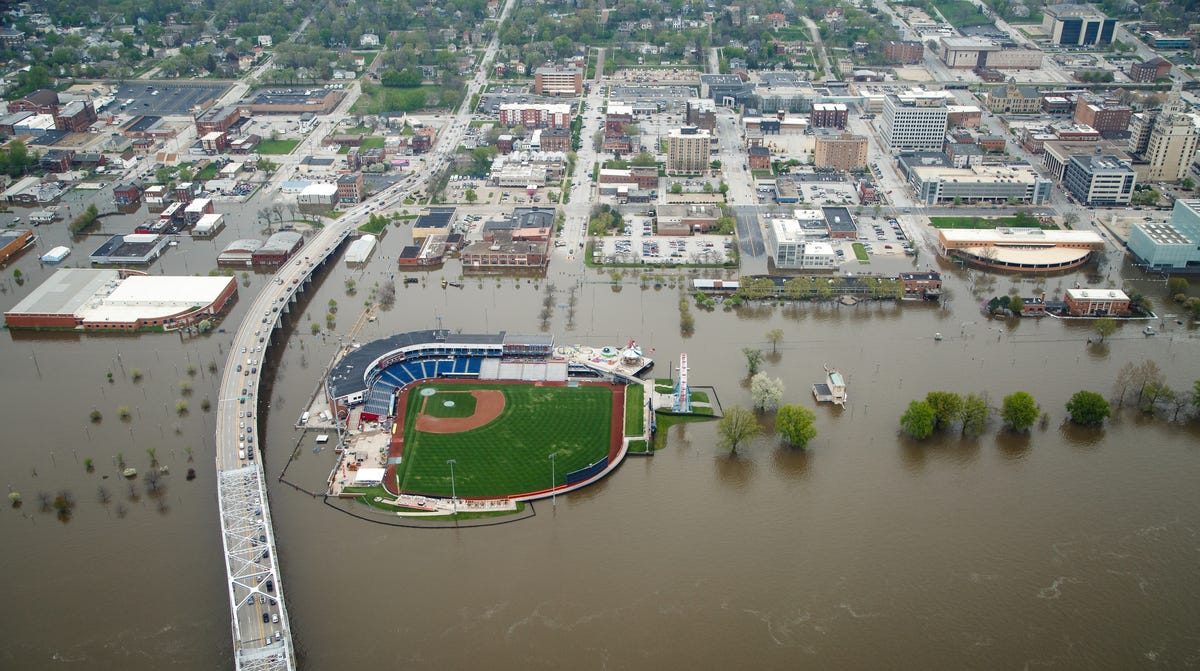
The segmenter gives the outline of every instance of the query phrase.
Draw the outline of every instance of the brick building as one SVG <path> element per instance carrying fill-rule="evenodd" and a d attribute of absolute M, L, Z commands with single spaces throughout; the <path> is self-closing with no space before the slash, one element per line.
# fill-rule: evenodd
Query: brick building
<path fill-rule="evenodd" d="M 91 125 L 97 121 L 97 114 L 91 101 L 73 101 L 61 107 L 54 115 L 55 129 L 70 132 L 86 132 Z"/>
<path fill-rule="evenodd" d="M 1112 289 L 1100 289 L 1072 288 L 1065 291 L 1065 300 L 1069 314 L 1073 316 L 1124 316 L 1130 314 L 1130 299 L 1123 291 Z"/>
<path fill-rule="evenodd" d="M 362 173 L 358 173 L 348 174 L 340 176 L 337 181 L 337 198 L 339 203 L 360 203 L 363 199 L 363 190 L 364 179 Z"/>
<path fill-rule="evenodd" d="M 896 41 L 892 40 L 885 43 L 884 48 L 884 53 L 886 61 L 893 64 L 916 64 L 922 62 L 924 58 L 924 44 L 919 41 Z"/>
<path fill-rule="evenodd" d="M 202 137 L 210 132 L 226 132 L 242 116 L 240 107 L 235 106 L 213 107 L 194 119 L 197 135 Z"/>
<path fill-rule="evenodd" d="M 1077 98 L 1073 119 L 1078 123 L 1090 126 L 1101 133 L 1112 132 L 1120 132 L 1128 130 L 1133 111 L 1129 106 L 1121 104 L 1116 100 L 1081 94 Z"/>
<path fill-rule="evenodd" d="M 694 126 L 708 130 L 713 131 L 716 125 L 715 104 L 713 100 L 705 98 L 695 98 L 687 100 L 685 108 L 685 120 L 688 125 Z"/>
<path fill-rule="evenodd" d="M 815 128 L 829 128 L 844 129 L 848 119 L 848 109 L 846 105 L 841 103 L 817 103 L 812 105 L 812 111 L 810 117 L 811 126 Z"/>
<path fill-rule="evenodd" d="M 830 168 L 841 172 L 845 172 L 865 166 L 867 162 L 867 137 L 848 133 L 829 132 L 820 134 L 816 137 L 814 151 L 814 165 L 818 168 Z"/>
<path fill-rule="evenodd" d="M 770 151 L 765 147 L 759 145 L 757 146 L 751 146 L 748 150 L 748 168 L 751 170 L 770 170 Z"/>
<path fill-rule="evenodd" d="M 8 110 L 9 114 L 26 111 L 42 114 L 55 114 L 59 103 L 58 93 L 49 89 L 40 89 L 22 98 L 8 102 Z"/>
<path fill-rule="evenodd" d="M 577 96 L 583 93 L 583 69 L 575 66 L 560 66 L 545 66 L 535 69 L 534 93 L 538 95 L 559 96 Z"/>
<path fill-rule="evenodd" d="M 499 116 L 501 124 L 511 127 L 520 125 L 530 129 L 569 129 L 572 119 L 572 106 L 567 104 L 527 104 L 509 103 L 500 105 Z"/>
<path fill-rule="evenodd" d="M 1170 62 L 1160 57 L 1156 57 L 1144 62 L 1132 65 L 1129 70 L 1128 75 L 1133 82 L 1148 83 L 1168 76 L 1172 66 Z"/>

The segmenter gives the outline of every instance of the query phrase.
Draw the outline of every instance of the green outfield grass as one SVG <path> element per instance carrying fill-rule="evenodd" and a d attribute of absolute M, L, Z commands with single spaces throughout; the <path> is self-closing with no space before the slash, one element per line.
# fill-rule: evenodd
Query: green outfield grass
<path fill-rule="evenodd" d="M 644 417 L 643 408 L 645 404 L 644 395 L 644 387 L 640 384 L 631 384 L 626 387 L 625 420 L 625 436 L 641 436 L 644 432 Z"/>
<path fill-rule="evenodd" d="M 460 418 L 469 417 L 475 413 L 476 403 L 475 397 L 468 392 L 448 391 L 440 391 L 434 396 L 429 398 L 424 405 L 424 412 L 434 417 L 445 418 Z M 447 401 L 453 405 L 446 406 Z"/>
<path fill-rule="evenodd" d="M 409 391 L 404 431 L 405 441 L 403 460 L 396 469 L 400 491 L 442 496 L 451 495 L 450 459 L 454 460 L 454 491 L 460 496 L 500 496 L 548 489 L 551 483 L 550 453 L 556 454 L 553 470 L 556 484 L 564 484 L 566 474 L 601 460 L 608 453 L 611 437 L 612 390 L 606 387 L 550 387 L 530 385 L 498 384 L 442 385 L 432 383 L 418 386 Z M 416 431 L 413 427 L 423 398 L 419 390 L 428 386 L 438 389 L 437 399 L 445 394 L 476 389 L 496 389 L 505 393 L 506 405 L 499 418 L 482 427 L 454 434 L 435 434 Z"/>

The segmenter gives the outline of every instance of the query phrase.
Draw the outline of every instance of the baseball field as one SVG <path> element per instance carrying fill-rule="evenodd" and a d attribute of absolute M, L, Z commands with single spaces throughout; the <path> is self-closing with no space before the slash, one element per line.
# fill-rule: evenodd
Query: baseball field
<path fill-rule="evenodd" d="M 393 442 L 391 454 L 403 457 L 395 467 L 395 480 L 401 492 L 438 496 L 452 495 L 450 460 L 454 460 L 453 491 L 460 497 L 500 497 L 545 490 L 551 486 L 552 466 L 549 455 L 555 454 L 553 470 L 555 484 L 564 485 L 566 474 L 602 460 L 621 437 L 623 394 L 603 384 L 563 385 L 433 381 L 408 388 L 402 402 L 402 440 Z"/>

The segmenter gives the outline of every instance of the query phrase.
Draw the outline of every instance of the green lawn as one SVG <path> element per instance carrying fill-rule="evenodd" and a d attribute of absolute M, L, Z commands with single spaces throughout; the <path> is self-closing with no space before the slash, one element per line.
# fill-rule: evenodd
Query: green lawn
<path fill-rule="evenodd" d="M 424 412 L 434 417 L 447 418 L 462 418 L 471 416 L 475 413 L 476 403 L 475 397 L 468 392 L 446 391 L 440 391 L 434 396 L 428 398 L 424 405 Z"/>
<path fill-rule="evenodd" d="M 291 153 L 301 140 L 262 140 L 256 149 L 257 153 L 263 155 L 285 155 Z"/>
<path fill-rule="evenodd" d="M 612 390 L 605 387 L 549 387 L 497 384 L 443 385 L 432 383 L 415 387 L 408 395 L 403 462 L 396 468 L 401 491 L 444 496 L 451 494 L 451 480 L 448 459 L 455 459 L 454 490 L 460 496 L 499 496 L 547 489 L 551 481 L 550 453 L 557 454 L 553 465 L 556 484 L 564 484 L 566 474 L 601 460 L 608 453 L 611 435 Z M 428 386 L 439 389 L 437 397 L 447 392 L 461 392 L 472 389 L 499 389 L 505 394 L 506 406 L 500 417 L 483 427 L 455 434 L 435 434 L 415 431 L 413 427 L 421 401 L 420 390 Z"/>
<path fill-rule="evenodd" d="M 953 229 L 993 229 L 997 227 L 1038 227 L 1048 230 L 1057 230 L 1057 226 L 1050 224 L 1042 225 L 1032 216 L 1017 216 L 999 217 L 956 216 L 930 217 L 930 223 L 934 228 Z"/>
<path fill-rule="evenodd" d="M 385 145 L 385 138 L 381 137 L 367 137 L 362 140 L 361 149 L 383 148 Z"/>
<path fill-rule="evenodd" d="M 948 22 L 958 29 L 974 26 L 987 25 L 993 23 L 980 10 L 980 8 L 967 0 L 933 0 L 932 4 L 939 10 Z"/>
<path fill-rule="evenodd" d="M 852 244 L 852 248 L 855 255 L 858 260 L 863 263 L 869 263 L 869 256 L 863 244 L 856 242 Z"/>
<path fill-rule="evenodd" d="M 641 436 L 644 432 L 644 417 L 643 408 L 645 404 L 644 397 L 644 386 L 639 384 L 626 385 L 625 436 Z"/>

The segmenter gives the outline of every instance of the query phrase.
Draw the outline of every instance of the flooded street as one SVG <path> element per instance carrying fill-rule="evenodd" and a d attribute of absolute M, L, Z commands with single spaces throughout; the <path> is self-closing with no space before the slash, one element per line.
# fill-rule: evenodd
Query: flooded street
<path fill-rule="evenodd" d="M 656 361 L 655 376 L 666 377 L 680 352 L 688 352 L 692 385 L 714 385 L 723 406 L 750 405 L 742 347 L 764 348 L 766 371 L 786 383 L 785 402 L 815 407 L 819 434 L 805 452 L 763 437 L 731 456 L 716 446 L 715 423 L 676 425 L 665 449 L 652 458 L 631 458 L 600 484 L 536 505 L 533 518 L 486 528 L 429 530 L 395 528 L 351 518 L 276 480 L 295 450 L 288 478 L 320 487 L 333 461 L 330 451 L 315 453 L 292 427 L 313 394 L 338 339 L 309 332 L 337 301 L 336 335 L 356 323 L 373 284 L 389 279 L 409 231 L 392 229 L 364 270 L 333 263 L 272 342 L 259 409 L 278 551 L 302 669 L 334 669 L 376 664 L 411 668 L 586 669 L 874 667 L 900 659 L 904 668 L 1184 668 L 1200 665 L 1200 578 L 1195 569 L 1200 541 L 1200 423 L 1146 417 L 1125 407 L 1100 431 L 1065 425 L 1063 404 L 1080 388 L 1109 394 L 1121 365 L 1157 360 L 1172 388 L 1188 392 L 1200 374 L 1200 338 L 1196 329 L 1164 319 L 1156 337 L 1143 337 L 1140 323 L 1123 324 L 1106 345 L 1088 347 L 1089 325 L 1052 319 L 988 322 L 976 306 L 1014 282 L 997 276 L 986 291 L 960 270 L 944 269 L 949 305 L 912 303 L 845 306 L 794 304 L 706 312 L 694 306 L 695 334 L 680 336 L 677 280 L 641 282 L 631 271 L 615 286 L 608 271 L 552 263 L 555 307 L 543 330 L 540 314 L 547 280 L 466 277 L 461 288 L 441 289 L 441 278 L 460 281 L 458 262 L 397 287 L 396 305 L 356 334 L 360 343 L 400 331 L 439 327 L 472 332 L 549 333 L 565 344 L 619 345 L 635 337 Z M 3 668 L 231 668 L 229 608 L 218 526 L 211 415 L 200 408 L 218 384 L 208 365 L 222 366 L 231 336 L 16 334 L 0 332 L 5 484 L 25 502 L 3 512 Z M 931 390 L 986 393 L 994 407 L 1011 391 L 1028 390 L 1051 416 L 1026 437 L 1003 433 L 995 416 L 978 440 L 945 433 L 919 444 L 898 436 L 898 419 L 908 403 Z M 183 240 L 149 271 L 204 275 L 225 244 L 259 232 L 248 212 L 214 241 Z M 54 271 L 36 256 L 66 240 L 62 223 L 37 229 L 43 240 L 3 272 L 0 305 L 7 310 Z M 847 375 L 850 402 L 845 411 L 813 404 L 810 388 L 828 363 Z M 239 275 L 240 297 L 226 320 L 230 333 L 269 274 Z M 1084 273 L 1017 284 L 1023 296 L 1060 291 L 1088 280 Z M 1138 279 L 1134 285 L 1169 315 L 1161 280 Z M 147 488 L 150 450 L 171 471 L 156 492 Z M 75 501 L 68 515 L 42 511 L 39 493 Z M 88 237 L 64 264 L 82 266 L 102 238 Z M 913 267 L 902 259 L 864 267 L 876 273 Z M 765 334 L 776 327 L 786 334 L 774 355 Z M 143 474 L 131 482 L 120 477 L 119 458 Z M 571 321 L 567 306 L 572 285 L 579 299 Z"/>

